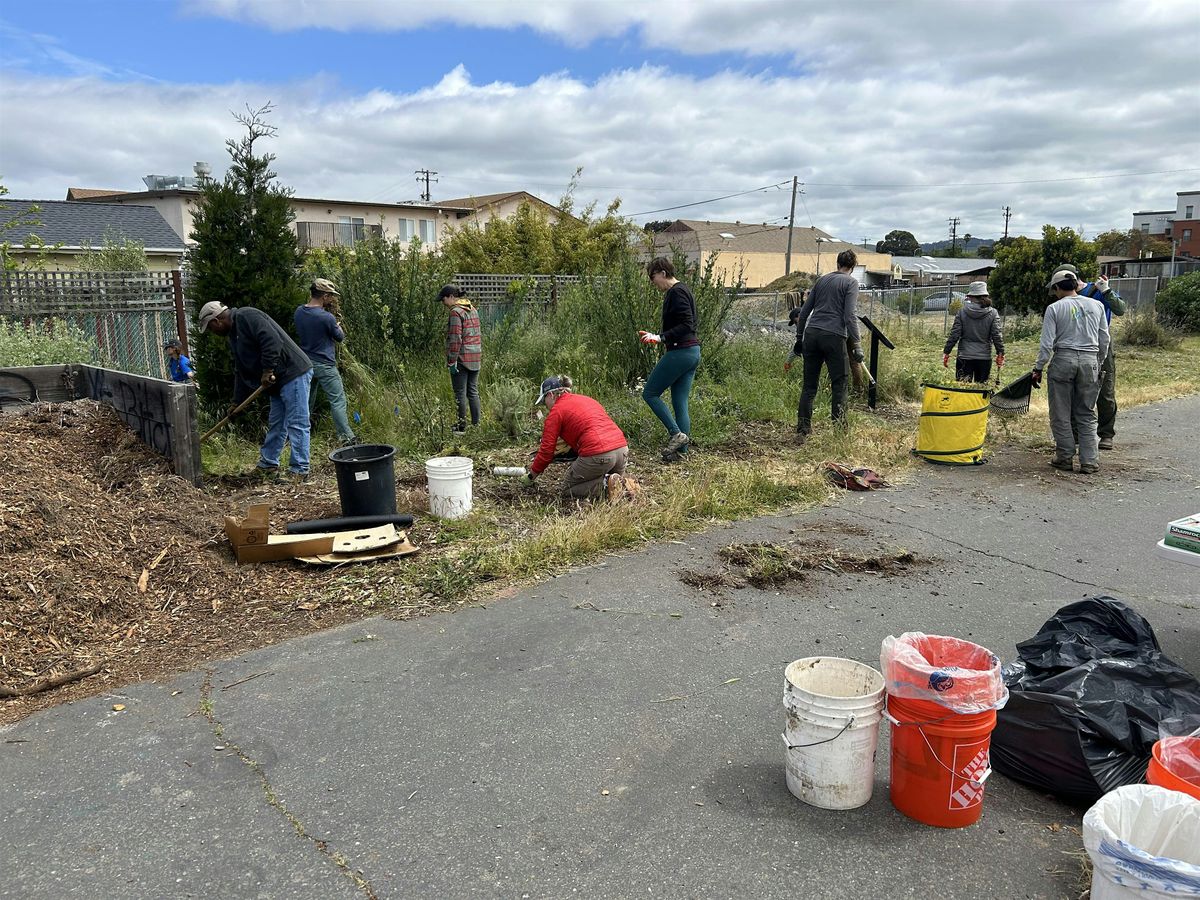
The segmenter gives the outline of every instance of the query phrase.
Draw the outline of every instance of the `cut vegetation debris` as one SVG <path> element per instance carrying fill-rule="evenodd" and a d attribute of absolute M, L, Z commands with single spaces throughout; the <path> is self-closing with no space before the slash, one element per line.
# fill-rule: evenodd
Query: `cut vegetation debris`
<path fill-rule="evenodd" d="M 851 572 L 867 572 L 883 575 L 903 574 L 920 561 L 912 551 L 901 549 L 874 555 L 861 555 L 844 551 L 819 540 L 784 543 L 733 543 L 719 552 L 719 557 L 732 566 L 734 570 L 702 576 L 708 580 L 704 586 L 716 582 L 740 581 L 762 589 L 802 578 L 809 572 L 826 571 L 836 574 Z M 680 572 L 681 580 L 696 585 Z M 694 579 L 697 573 L 686 573 Z"/>

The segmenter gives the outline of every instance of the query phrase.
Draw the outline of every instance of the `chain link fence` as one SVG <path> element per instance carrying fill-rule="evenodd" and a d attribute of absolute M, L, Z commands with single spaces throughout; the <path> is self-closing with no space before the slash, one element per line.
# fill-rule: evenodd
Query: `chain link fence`
<path fill-rule="evenodd" d="M 169 378 L 162 347 L 167 340 L 179 338 L 187 347 L 184 308 L 183 279 L 179 270 L 163 272 L 0 271 L 0 318 L 26 325 L 52 329 L 56 321 L 68 323 L 83 333 L 91 348 L 92 359 L 78 360 L 125 372 L 159 378 Z"/>

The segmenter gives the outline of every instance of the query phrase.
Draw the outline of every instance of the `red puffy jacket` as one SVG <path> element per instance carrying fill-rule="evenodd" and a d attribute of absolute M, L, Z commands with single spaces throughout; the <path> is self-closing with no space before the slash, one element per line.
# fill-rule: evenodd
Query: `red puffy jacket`
<path fill-rule="evenodd" d="M 532 474 L 539 475 L 553 459 L 559 437 L 582 457 L 594 456 L 627 446 L 627 441 L 622 431 L 608 415 L 599 402 L 584 395 L 566 393 L 559 396 L 545 419 L 539 451 L 530 468 Z"/>

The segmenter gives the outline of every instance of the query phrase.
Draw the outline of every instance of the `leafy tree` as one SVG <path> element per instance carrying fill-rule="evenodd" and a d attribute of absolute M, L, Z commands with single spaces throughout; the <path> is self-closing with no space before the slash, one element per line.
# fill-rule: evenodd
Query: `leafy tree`
<path fill-rule="evenodd" d="M 23 209 L 14 209 L 15 205 L 12 201 L 4 201 L 0 207 L 6 214 L 0 222 L 0 267 L 7 272 L 21 268 L 44 268 L 47 250 L 44 240 L 28 230 L 42 224 L 37 215 L 41 208 L 34 203 Z M 16 258 L 11 252 L 12 245 L 10 232 L 24 232 L 20 246 L 24 250 L 36 251 L 32 257 L 24 254 Z M 9 194 L 9 189 L 0 182 L 0 199 Z"/>
<path fill-rule="evenodd" d="M 1059 228 L 1046 224 L 1043 228 L 1042 250 L 1044 275 L 1043 282 L 1051 276 L 1057 266 L 1066 263 L 1074 265 L 1082 277 L 1089 280 L 1095 277 L 1098 271 L 1095 248 L 1069 227 Z"/>
<path fill-rule="evenodd" d="M 274 154 L 256 154 L 256 143 L 276 135 L 276 128 L 266 123 L 273 106 L 269 104 L 234 117 L 247 131 L 241 139 L 225 142 L 232 162 L 222 182 L 209 180 L 203 185 L 191 237 L 199 244 L 188 257 L 193 279 L 190 294 L 197 314 L 203 304 L 214 299 L 231 306 L 253 306 L 267 313 L 287 330 L 291 328 L 295 308 L 306 300 L 306 294 L 299 272 L 302 260 L 296 236 L 289 226 L 295 217 L 290 204 L 291 190 L 276 183 L 276 173 L 271 170 Z M 196 357 L 204 376 L 200 380 L 200 402 L 211 412 L 221 411 L 228 397 L 234 374 L 227 339 L 206 333 L 198 336 Z"/>
<path fill-rule="evenodd" d="M 1097 235 L 1093 245 L 1097 256 L 1114 256 L 1128 258 L 1136 258 L 1148 253 L 1153 256 L 1165 256 L 1171 253 L 1171 244 L 1159 236 L 1150 235 L 1137 229 L 1131 229 L 1124 231 L 1114 229 Z"/>
<path fill-rule="evenodd" d="M 116 273 L 125 272 L 145 272 L 149 270 L 148 261 L 143 243 L 120 235 L 111 229 L 106 229 L 103 238 L 103 245 L 98 249 L 88 249 L 80 258 L 79 267 L 84 270 Z"/>
<path fill-rule="evenodd" d="M 992 245 L 984 244 L 980 244 L 976 249 L 976 257 L 982 259 L 992 258 L 996 248 Z"/>
<path fill-rule="evenodd" d="M 920 251 L 920 244 L 911 232 L 902 230 L 892 230 L 886 235 L 884 240 L 877 242 L 876 247 L 876 252 L 902 256 L 917 256 Z"/>
<path fill-rule="evenodd" d="M 643 230 L 649 233 L 658 233 L 664 231 L 673 224 L 675 220 L 653 220 L 644 224 Z"/>
<path fill-rule="evenodd" d="M 1039 241 L 1024 237 L 1009 238 L 1009 243 L 995 248 L 997 265 L 989 280 L 989 290 L 999 309 L 1018 311 L 1043 311 L 1047 295 L 1045 283 L 1049 273 L 1043 274 L 1042 248 Z"/>

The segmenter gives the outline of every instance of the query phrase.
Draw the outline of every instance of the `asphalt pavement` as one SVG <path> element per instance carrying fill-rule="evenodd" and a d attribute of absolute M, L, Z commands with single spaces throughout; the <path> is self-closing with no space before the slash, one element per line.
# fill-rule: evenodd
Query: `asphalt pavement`
<path fill-rule="evenodd" d="M 1157 558 L 1152 551 L 1167 521 L 1200 510 L 1195 444 L 1200 395 L 1121 413 L 1117 450 L 1104 454 L 1100 476 L 1066 475 L 1048 467 L 1049 454 L 1002 448 L 981 468 L 922 467 L 907 484 L 794 515 L 756 519 L 603 561 L 482 606 L 406 622 L 373 619 L 273 646 L 161 683 L 145 683 L 36 714 L 0 731 L 0 898 L 675 897 L 976 898 L 1079 897 L 1080 811 L 996 774 L 987 782 L 982 820 L 969 828 L 947 830 L 918 825 L 893 809 L 888 798 L 888 738 L 882 732 L 872 801 L 856 811 L 825 811 L 801 804 L 784 787 L 782 675 L 789 660 L 814 655 L 846 656 L 876 665 L 885 635 L 914 630 L 968 638 L 1007 658 L 1057 607 L 1092 593 L 1128 601 L 1152 622 L 1167 654 L 1200 672 L 1200 570 Z M 859 555 L 910 549 L 919 562 L 902 575 L 817 573 L 774 589 L 689 587 L 678 573 L 718 571 L 718 550 L 734 542 L 816 540 Z"/>

